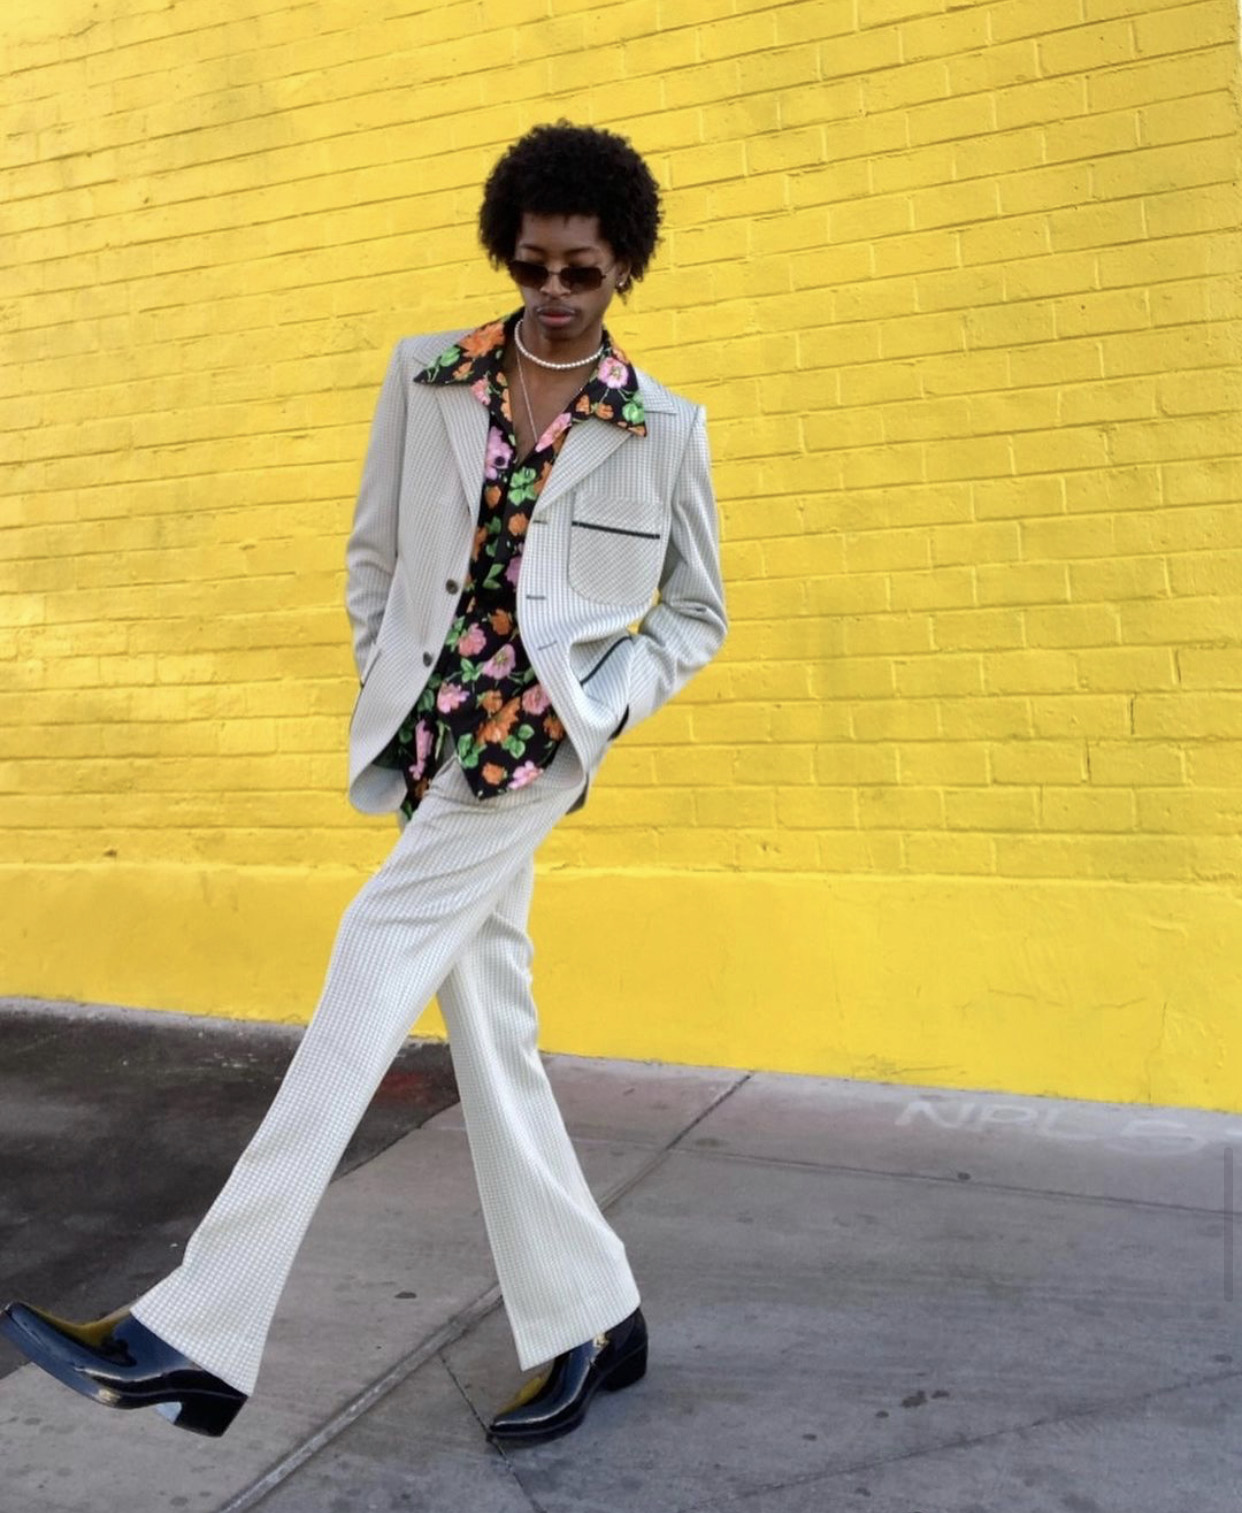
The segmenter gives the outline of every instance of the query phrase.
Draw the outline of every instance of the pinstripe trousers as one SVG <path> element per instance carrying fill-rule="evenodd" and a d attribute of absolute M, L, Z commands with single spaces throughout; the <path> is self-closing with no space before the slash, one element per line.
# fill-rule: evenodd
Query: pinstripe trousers
<path fill-rule="evenodd" d="M 527 933 L 536 848 L 581 792 L 586 773 L 568 740 L 544 772 L 532 784 L 480 802 L 453 757 L 442 767 L 384 863 L 348 906 L 337 932 L 321 998 L 270 1108 L 214 1203 L 190 1238 L 180 1265 L 132 1304 L 133 1316 L 198 1364 L 247 1394 L 254 1387 L 272 1317 L 308 1225 L 351 1136 L 420 1011 L 439 990 L 488 1237 L 521 1368 L 527 1369 L 611 1327 L 637 1308 L 640 1298 L 621 1241 L 605 1221 L 583 1176 L 537 1050 L 537 1015 L 530 989 L 531 946 Z"/>

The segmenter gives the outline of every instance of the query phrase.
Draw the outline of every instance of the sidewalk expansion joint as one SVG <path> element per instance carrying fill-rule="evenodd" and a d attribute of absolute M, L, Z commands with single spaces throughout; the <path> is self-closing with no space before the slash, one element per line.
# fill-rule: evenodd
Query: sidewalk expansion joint
<path fill-rule="evenodd" d="M 944 1185 L 967 1191 L 980 1191 L 1054 1200 L 1073 1204 L 1102 1205 L 1219 1218 L 1223 1211 L 1218 1206 L 1183 1203 L 1105 1193 L 1083 1193 L 1053 1188 L 1031 1187 L 993 1180 L 972 1178 L 968 1184 L 956 1175 L 856 1166 L 791 1157 L 758 1155 L 714 1149 L 678 1149 L 675 1154 L 760 1167 L 769 1166 L 786 1169 L 868 1179 L 891 1179 L 895 1181 Z M 672 1151 L 660 1151 L 661 1158 Z"/>
<path fill-rule="evenodd" d="M 316 1430 L 273 1465 L 267 1472 L 217 1509 L 215 1513 L 247 1513 L 272 1492 L 429 1361 L 475 1327 L 503 1301 L 499 1285 L 495 1284 L 420 1342 L 374 1381 L 360 1391 Z M 672 1149 L 718 1106 L 749 1079 L 750 1073 L 742 1074 L 681 1130 L 672 1136 L 665 1146 L 655 1148 L 631 1175 L 617 1183 L 598 1200 L 601 1210 L 607 1210 L 629 1193 L 663 1163 Z M 410 1138 L 418 1133 L 416 1129 L 403 1138 Z M 534 1513 L 543 1513 L 533 1502 Z M 522 1493 L 529 1501 L 530 1494 L 523 1488 Z"/>
<path fill-rule="evenodd" d="M 522 1482 L 519 1469 L 510 1458 L 502 1444 L 494 1444 L 490 1447 L 495 1450 L 517 1490 L 527 1503 L 532 1513 L 546 1513 L 546 1509 L 537 1502 Z M 442 1352 L 438 1359 L 456 1388 L 462 1400 L 479 1425 L 481 1431 L 486 1435 L 487 1424 L 462 1386 L 446 1356 Z"/>

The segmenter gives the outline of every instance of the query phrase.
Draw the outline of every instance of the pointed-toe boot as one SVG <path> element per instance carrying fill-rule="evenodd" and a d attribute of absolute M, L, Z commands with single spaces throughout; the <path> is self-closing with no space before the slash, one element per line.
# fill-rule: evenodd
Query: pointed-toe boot
<path fill-rule="evenodd" d="M 73 1323 L 21 1302 L 12 1302 L 0 1314 L 0 1331 L 32 1362 L 78 1393 L 120 1410 L 151 1406 L 179 1427 L 212 1437 L 223 1435 L 248 1396 L 202 1368 L 160 1338 L 124 1309 L 89 1323 Z"/>
<path fill-rule="evenodd" d="M 487 1432 L 492 1440 L 502 1445 L 535 1443 L 568 1433 L 581 1423 L 594 1395 L 601 1388 L 613 1392 L 638 1381 L 646 1372 L 648 1340 L 647 1327 L 640 1308 L 626 1319 L 589 1341 L 557 1356 L 546 1372 L 528 1382 L 491 1423 Z"/>

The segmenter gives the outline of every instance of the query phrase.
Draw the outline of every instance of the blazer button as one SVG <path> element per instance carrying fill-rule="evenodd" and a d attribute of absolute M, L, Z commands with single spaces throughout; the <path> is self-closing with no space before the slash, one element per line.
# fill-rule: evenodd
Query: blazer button
<path fill-rule="evenodd" d="M 460 584 L 456 581 L 451 579 L 446 582 L 446 590 L 453 595 L 460 591 Z"/>
<path fill-rule="evenodd" d="M 432 666 L 433 658 L 430 652 L 423 652 L 423 661 L 425 666 Z"/>

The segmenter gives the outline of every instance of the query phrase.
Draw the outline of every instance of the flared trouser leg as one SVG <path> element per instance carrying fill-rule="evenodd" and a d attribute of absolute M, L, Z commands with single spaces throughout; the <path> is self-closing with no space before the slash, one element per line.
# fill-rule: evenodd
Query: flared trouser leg
<path fill-rule="evenodd" d="M 524 1370 L 580 1343 L 623 1319 L 638 1306 L 639 1296 L 622 1241 L 607 1224 L 584 1177 L 538 1051 L 538 1019 L 531 991 L 532 946 L 526 929 L 535 874 L 532 858 L 515 872 L 480 931 L 439 987 L 437 998 L 446 1023 L 487 1232 L 520 1365 Z"/>
<path fill-rule="evenodd" d="M 247 1394 L 253 1391 L 270 1323 L 305 1231 L 350 1138 L 418 1014 L 473 941 L 582 785 L 582 766 L 566 742 L 547 771 L 530 785 L 482 802 L 474 796 L 455 760 L 443 767 L 389 856 L 346 909 L 334 942 L 321 999 L 269 1109 L 215 1201 L 189 1240 L 180 1265 L 132 1304 L 133 1316 L 201 1366 Z"/>

